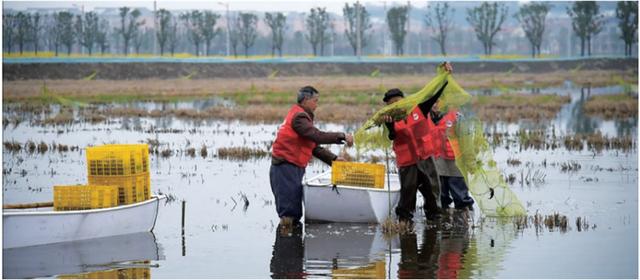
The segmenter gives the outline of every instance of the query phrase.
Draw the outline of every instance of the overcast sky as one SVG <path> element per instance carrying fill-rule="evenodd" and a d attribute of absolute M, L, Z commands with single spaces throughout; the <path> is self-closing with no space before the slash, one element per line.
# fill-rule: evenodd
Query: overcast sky
<path fill-rule="evenodd" d="M 214 0 L 204 1 L 161 1 L 156 1 L 157 9 L 163 8 L 171 10 L 196 9 L 204 9 L 222 11 L 226 10 L 223 3 L 228 3 L 231 10 L 277 11 L 285 12 L 290 11 L 307 12 L 311 8 L 316 7 L 320 5 L 327 8 L 328 11 L 336 13 L 341 12 L 345 2 L 350 2 L 345 0 L 325 1 L 302 0 L 294 1 L 259 1 L 235 0 L 231 1 L 227 0 L 219 1 Z M 120 7 L 124 6 L 135 7 L 145 7 L 151 10 L 153 9 L 154 1 L 3 1 L 4 8 L 8 8 L 18 10 L 23 10 L 27 8 L 71 8 L 84 6 L 85 11 L 90 11 L 96 7 Z M 366 1 L 366 3 L 383 5 L 383 1 Z M 387 5 L 391 5 L 391 1 L 387 1 Z M 398 4 L 407 2 L 397 1 Z"/>

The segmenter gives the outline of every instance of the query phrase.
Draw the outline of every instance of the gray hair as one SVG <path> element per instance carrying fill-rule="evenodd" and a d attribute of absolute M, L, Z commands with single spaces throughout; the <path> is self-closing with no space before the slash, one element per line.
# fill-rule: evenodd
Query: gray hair
<path fill-rule="evenodd" d="M 302 87 L 298 92 L 297 99 L 297 103 L 299 103 L 299 104 L 304 101 L 305 98 L 310 98 L 320 93 L 313 87 L 311 86 L 304 86 L 306 87 Z"/>

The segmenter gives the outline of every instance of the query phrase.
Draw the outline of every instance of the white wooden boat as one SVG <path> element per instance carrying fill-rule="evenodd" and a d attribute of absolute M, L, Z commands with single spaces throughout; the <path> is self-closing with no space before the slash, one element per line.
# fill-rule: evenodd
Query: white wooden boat
<path fill-rule="evenodd" d="M 334 187 L 331 183 L 331 171 L 324 173 L 306 180 L 304 184 L 304 201 L 305 221 L 312 221 L 345 222 L 358 223 L 383 223 L 393 210 L 399 199 L 400 193 L 400 182 L 397 174 L 391 174 L 385 178 L 385 187 L 380 189 L 376 188 L 347 186 L 338 185 Z"/>
<path fill-rule="evenodd" d="M 160 201 L 166 198 L 165 196 L 156 196 L 148 200 L 138 203 L 109 208 L 72 211 L 53 211 L 52 208 L 33 210 L 21 210 L 15 211 L 7 210 L 3 211 L 3 249 L 54 243 L 91 239 L 112 236 L 152 231 L 155 225 Z"/>
<path fill-rule="evenodd" d="M 151 261 L 164 259 L 163 247 L 157 243 L 152 232 L 137 233 L 85 240 L 5 249 L 3 251 L 3 278 L 17 279 L 47 277 L 51 277 L 59 275 L 84 273 L 107 270 L 122 267 L 132 266 L 129 262 Z"/>

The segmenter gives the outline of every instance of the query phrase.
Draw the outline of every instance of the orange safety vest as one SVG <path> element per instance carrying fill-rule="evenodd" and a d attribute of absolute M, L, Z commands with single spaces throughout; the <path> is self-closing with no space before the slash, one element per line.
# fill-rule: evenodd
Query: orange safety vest
<path fill-rule="evenodd" d="M 418 154 L 417 147 L 414 136 L 411 129 L 409 121 L 398 121 L 394 122 L 395 138 L 393 141 L 393 150 L 396 155 L 396 162 L 398 167 L 404 167 L 412 165 L 417 163 L 418 158 Z"/>
<path fill-rule="evenodd" d="M 455 159 L 455 156 L 452 145 L 447 136 L 447 130 L 452 129 L 455 124 L 457 113 L 456 111 L 449 111 L 436 125 L 432 120 L 429 114 L 425 118 L 420 110 L 414 110 L 410 117 L 414 119 L 415 123 L 412 129 L 414 133 L 418 147 L 419 155 L 419 159 L 425 159 L 430 157 L 447 159 L 451 160 Z M 453 145 L 457 145 L 457 143 L 453 143 Z"/>
<path fill-rule="evenodd" d="M 275 157 L 280 158 L 301 168 L 305 168 L 311 159 L 313 150 L 317 145 L 315 142 L 309 139 L 301 137 L 293 128 L 293 119 L 298 113 L 305 112 L 303 108 L 297 104 L 291 107 L 284 121 L 279 128 L 277 135 L 272 147 L 272 155 Z"/>

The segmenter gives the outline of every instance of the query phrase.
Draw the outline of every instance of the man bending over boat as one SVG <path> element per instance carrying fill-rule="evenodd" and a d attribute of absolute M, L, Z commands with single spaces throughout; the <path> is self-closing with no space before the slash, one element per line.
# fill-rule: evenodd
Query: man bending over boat
<path fill-rule="evenodd" d="M 303 190 L 302 181 L 305 169 L 312 156 L 314 156 L 329 165 L 336 160 L 343 160 L 328 150 L 317 145 L 322 144 L 346 144 L 350 147 L 353 143 L 353 136 L 345 133 L 337 132 L 323 132 L 313 126 L 314 112 L 317 108 L 319 92 L 311 86 L 305 86 L 298 91 L 297 98 L 297 103 L 292 106 L 280 127 L 272 147 L 272 163 L 270 169 L 270 185 L 275 198 L 276 209 L 282 225 L 288 225 L 299 222 L 302 215 L 302 202 Z"/>

